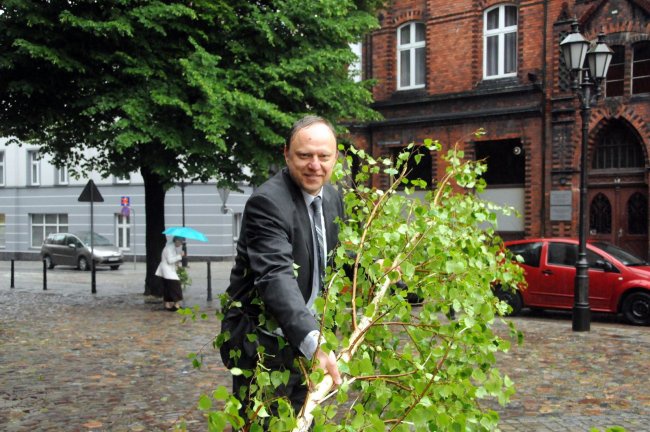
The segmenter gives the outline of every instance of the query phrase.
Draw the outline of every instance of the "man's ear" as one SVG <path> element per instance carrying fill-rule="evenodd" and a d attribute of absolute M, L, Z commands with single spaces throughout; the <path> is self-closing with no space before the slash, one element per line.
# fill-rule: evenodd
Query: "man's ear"
<path fill-rule="evenodd" d="M 287 145 L 284 146 L 284 152 L 283 150 L 285 161 L 285 163 L 288 159 L 288 154 L 289 150 Z"/>

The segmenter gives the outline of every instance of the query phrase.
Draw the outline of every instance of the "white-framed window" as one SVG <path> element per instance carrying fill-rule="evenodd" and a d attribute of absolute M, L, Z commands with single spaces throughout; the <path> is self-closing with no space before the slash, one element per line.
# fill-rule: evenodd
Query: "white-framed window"
<path fill-rule="evenodd" d="M 28 159 L 29 185 L 34 186 L 39 186 L 41 183 L 40 160 L 39 152 L 36 150 L 29 150 L 28 153 Z"/>
<path fill-rule="evenodd" d="M 66 166 L 62 166 L 62 167 L 57 168 L 57 184 L 62 185 L 67 185 L 69 182 L 69 177 L 68 170 Z"/>
<path fill-rule="evenodd" d="M 517 46 L 518 12 L 517 7 L 510 5 L 499 5 L 485 11 L 484 16 L 484 78 L 489 79 L 515 76 L 517 71 Z"/>
<path fill-rule="evenodd" d="M 114 176 L 114 182 L 117 184 L 129 184 L 130 182 L 130 176 L 128 175 L 124 176 Z"/>
<path fill-rule="evenodd" d="M 397 30 L 397 50 L 398 90 L 405 90 L 421 88 L 425 87 L 425 47 L 426 43 L 425 32 L 425 27 L 424 23 L 413 22 L 400 26 Z"/>
<path fill-rule="evenodd" d="M 0 150 L 0 186 L 5 186 L 5 169 L 4 152 Z"/>
<path fill-rule="evenodd" d="M 31 247 L 40 248 L 45 238 L 51 233 L 68 232 L 68 214 L 30 214 L 31 230 Z"/>
<path fill-rule="evenodd" d="M 118 212 L 115 216 L 115 221 L 116 233 L 115 237 L 117 241 L 116 246 L 122 250 L 130 250 L 131 226 L 130 216 L 126 216 Z"/>
<path fill-rule="evenodd" d="M 4 248 L 6 243 L 6 223 L 5 214 L 1 213 L 0 214 L 0 248 Z"/>

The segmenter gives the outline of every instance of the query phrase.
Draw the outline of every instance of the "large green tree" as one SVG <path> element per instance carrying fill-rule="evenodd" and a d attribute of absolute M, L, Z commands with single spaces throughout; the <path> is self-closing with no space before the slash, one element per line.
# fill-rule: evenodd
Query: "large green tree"
<path fill-rule="evenodd" d="M 64 164 L 80 173 L 93 169 L 105 174 L 124 175 L 139 169 L 145 184 L 147 271 L 145 293 L 159 295 L 153 276 L 163 244 L 165 191 L 180 179 L 204 180 L 217 177 L 220 185 L 234 187 L 242 181 L 259 182 L 281 158 L 281 149 L 292 121 L 309 112 L 335 120 L 343 118 L 369 119 L 375 115 L 368 107 L 371 98 L 367 84 L 351 81 L 347 66 L 355 60 L 349 45 L 377 26 L 375 14 L 382 0 L 258 0 L 176 0 L 4 0 L 0 5 L 0 135 L 42 145 L 43 151 L 52 155 L 56 164 Z"/>

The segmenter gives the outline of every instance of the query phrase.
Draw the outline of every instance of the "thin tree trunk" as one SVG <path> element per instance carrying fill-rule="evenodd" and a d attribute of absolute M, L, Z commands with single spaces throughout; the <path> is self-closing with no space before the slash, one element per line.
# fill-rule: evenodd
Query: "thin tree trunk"
<path fill-rule="evenodd" d="M 357 328 L 351 335 L 349 339 L 349 345 L 340 351 L 336 361 L 340 360 L 345 364 L 349 363 L 352 358 L 365 339 L 365 335 L 375 319 L 379 309 L 378 305 L 385 296 L 393 281 L 386 275 L 376 294 L 372 301 L 375 306 L 375 312 L 371 317 L 365 316 L 359 322 Z M 297 425 L 292 432 L 307 432 L 311 430 L 314 409 L 324 401 L 334 389 L 334 383 L 330 375 L 326 374 L 321 382 L 312 388 L 308 393 L 305 402 L 298 418 Z"/>
<path fill-rule="evenodd" d="M 154 173 L 146 167 L 142 167 L 141 171 L 144 181 L 145 192 L 146 232 L 146 267 L 145 288 L 144 295 L 150 295 L 158 297 L 162 297 L 162 288 L 160 279 L 154 275 L 160 261 L 162 249 L 164 248 L 166 241 L 166 237 L 162 233 L 165 228 L 165 215 L 164 208 L 166 191 L 159 175 Z"/>

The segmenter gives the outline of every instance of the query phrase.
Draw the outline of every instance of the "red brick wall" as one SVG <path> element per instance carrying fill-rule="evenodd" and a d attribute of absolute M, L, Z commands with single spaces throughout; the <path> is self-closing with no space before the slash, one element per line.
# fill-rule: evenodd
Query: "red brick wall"
<path fill-rule="evenodd" d="M 525 236 L 577 235 L 581 123 L 577 100 L 564 73 L 560 69 L 560 41 L 570 29 L 570 22 L 575 15 L 580 21 L 580 30 L 587 39 L 595 39 L 601 28 L 607 35 L 608 43 L 631 43 L 636 40 L 650 40 L 649 2 L 586 0 L 514 1 L 510 3 L 496 0 L 462 0 L 452 1 L 420 0 L 394 0 L 380 15 L 382 28 L 369 37 L 365 46 L 366 74 L 378 81 L 373 90 L 377 110 L 387 119 L 357 130 L 356 143 L 377 154 L 387 154 L 389 147 L 430 138 L 440 140 L 447 148 L 458 141 L 473 155 L 473 132 L 480 128 L 487 130 L 483 140 L 521 139 L 526 157 Z M 486 8 L 501 4 L 518 5 L 518 22 L 517 75 L 513 80 L 483 80 L 483 19 Z M 650 94 L 605 99 L 594 107 L 590 121 L 590 150 L 595 144 L 598 133 L 614 119 L 622 119 L 635 130 L 645 151 L 647 168 L 650 151 Z M 399 26 L 414 21 L 426 23 L 426 85 L 424 89 L 397 92 L 396 30 Z M 549 215 L 551 190 L 573 190 L 573 220 L 565 222 L 551 221 Z M 444 172 L 440 158 L 432 166 L 433 177 Z M 625 53 L 630 64 L 632 51 L 628 49 Z M 629 81 L 625 83 L 626 93 L 630 90 Z M 377 184 L 386 184 L 387 179 L 380 179 Z M 647 172 L 644 181 L 648 184 Z"/>
<path fill-rule="evenodd" d="M 475 87 L 483 78 L 483 13 L 487 7 L 504 3 L 499 1 L 479 2 L 468 0 L 450 1 L 393 1 L 391 6 L 381 13 L 382 29 L 373 34 L 372 41 L 372 77 L 379 80 L 379 84 L 374 88 L 374 96 L 377 101 L 387 99 L 396 90 L 397 62 L 395 56 L 397 28 L 406 23 L 416 21 L 427 24 L 426 41 L 427 47 L 427 94 L 442 94 L 466 91 Z M 518 78 L 526 80 L 529 72 L 539 74 L 544 62 L 542 56 L 544 16 L 544 9 L 541 2 L 520 2 L 519 17 L 519 34 L 524 36 L 519 39 L 518 56 L 519 65 Z"/>

